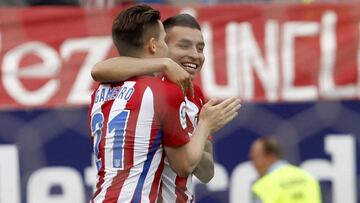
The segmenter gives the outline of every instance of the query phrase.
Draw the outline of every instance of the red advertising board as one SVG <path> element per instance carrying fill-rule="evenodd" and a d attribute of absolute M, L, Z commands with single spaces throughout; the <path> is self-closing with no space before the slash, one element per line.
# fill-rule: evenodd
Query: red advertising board
<path fill-rule="evenodd" d="M 246 101 L 277 102 L 310 101 L 328 99 L 358 99 L 360 95 L 360 45 L 359 41 L 360 3 L 350 4 L 323 4 L 301 5 L 282 4 L 195 6 L 184 7 L 164 6 L 154 6 L 161 11 L 163 19 L 181 12 L 189 12 L 195 15 L 201 24 L 206 46 L 205 50 L 206 60 L 201 75 L 197 80 L 208 97 L 216 96 L 223 98 L 236 95 Z M 112 19 L 122 8 L 107 10 L 87 10 L 71 7 L 36 7 L 32 8 L 0 8 L 0 108 L 35 107 L 49 107 L 87 104 L 94 84 L 90 76 L 90 69 L 97 62 L 118 54 L 112 45 L 111 34 Z"/>

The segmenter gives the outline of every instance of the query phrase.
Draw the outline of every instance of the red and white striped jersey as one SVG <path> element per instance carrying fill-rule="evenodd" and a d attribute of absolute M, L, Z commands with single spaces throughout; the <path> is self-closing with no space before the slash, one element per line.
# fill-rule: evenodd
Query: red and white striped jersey
<path fill-rule="evenodd" d="M 192 186 L 192 174 L 187 177 L 182 177 L 178 176 L 171 168 L 165 156 L 165 163 L 164 170 L 162 175 L 161 192 L 159 199 L 161 198 L 160 202 L 169 203 L 189 203 L 193 201 Z M 191 123 L 189 124 L 195 129 L 197 125 L 198 120 L 198 116 L 202 107 L 204 103 L 204 97 L 201 90 L 198 86 L 194 86 L 194 99 L 189 95 L 185 98 L 186 102 L 186 113 Z"/>
<path fill-rule="evenodd" d="M 100 84 L 93 93 L 89 113 L 89 123 L 98 172 L 98 179 L 95 192 L 91 201 L 95 203 L 110 202 L 156 202 L 158 195 L 161 175 L 163 171 L 164 161 L 163 145 L 173 147 L 185 144 L 190 140 L 188 133 L 185 102 L 180 89 L 176 85 L 162 80 L 156 77 L 142 76 L 119 83 L 113 84 Z"/>

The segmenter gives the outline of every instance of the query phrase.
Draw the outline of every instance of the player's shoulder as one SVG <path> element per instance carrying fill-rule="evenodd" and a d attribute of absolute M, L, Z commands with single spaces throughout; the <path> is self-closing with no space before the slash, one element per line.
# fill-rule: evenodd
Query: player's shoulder
<path fill-rule="evenodd" d="M 176 84 L 170 81 L 166 80 L 162 80 L 162 83 L 163 87 L 167 88 L 181 91 L 180 87 Z"/>
<path fill-rule="evenodd" d="M 147 75 L 142 75 L 144 76 L 139 76 L 133 77 L 127 80 L 128 81 L 135 81 L 139 83 L 150 84 L 157 84 L 162 82 L 161 78 L 153 76 Z"/>
<path fill-rule="evenodd" d="M 163 80 L 161 85 L 161 90 L 169 97 L 185 98 L 179 86 L 176 84 L 166 80 Z"/>
<path fill-rule="evenodd" d="M 132 81 L 136 83 L 136 89 L 141 89 L 145 90 L 148 86 L 149 87 L 152 89 L 156 89 L 160 86 L 162 82 L 160 78 L 153 76 L 143 75 L 145 76 L 141 76 L 133 77 L 127 80 L 128 82 L 132 82 Z"/>
<path fill-rule="evenodd" d="M 136 77 L 131 79 L 135 81 L 140 84 L 137 84 L 143 87 L 149 87 L 152 92 L 157 96 L 165 98 L 172 98 L 174 99 L 179 98 L 183 98 L 183 95 L 179 86 L 163 78 L 151 76 L 139 76 L 141 77 Z"/>

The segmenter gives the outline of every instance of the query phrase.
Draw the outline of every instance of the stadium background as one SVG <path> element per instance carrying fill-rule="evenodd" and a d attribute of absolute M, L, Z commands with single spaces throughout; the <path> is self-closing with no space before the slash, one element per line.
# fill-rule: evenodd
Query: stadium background
<path fill-rule="evenodd" d="M 165 18 L 180 12 L 189 12 L 197 17 L 202 26 L 206 44 L 206 60 L 201 76 L 195 81 L 201 86 L 208 97 L 216 96 L 221 98 L 240 96 L 244 103 L 239 115 L 235 120 L 214 136 L 216 168 L 216 175 L 208 185 L 196 184 L 196 202 L 205 203 L 220 202 L 251 203 L 250 184 L 257 177 L 248 159 L 248 151 L 252 141 L 262 135 L 275 135 L 285 148 L 286 156 L 289 161 L 302 166 L 320 179 L 324 203 L 360 203 L 359 191 L 360 169 L 359 144 L 360 124 L 360 3 L 354 2 L 308 3 L 310 4 L 271 2 L 252 4 L 223 4 L 213 1 L 200 4 L 176 5 L 155 4 Z M 91 147 L 87 126 L 87 106 L 91 90 L 94 86 L 89 73 L 91 66 L 98 61 L 116 55 L 110 36 L 112 19 L 123 6 L 114 7 L 114 1 L 101 4 L 97 1 L 90 4 L 81 1 L 80 6 L 28 7 L 0 7 L 0 155 L 0 202 L 27 203 L 52 202 L 61 203 L 88 202 L 95 180 L 95 170 L 91 157 Z M 1 5 L 27 5 L 22 1 L 2 1 Z M 41 5 L 34 1 L 29 5 Z"/>

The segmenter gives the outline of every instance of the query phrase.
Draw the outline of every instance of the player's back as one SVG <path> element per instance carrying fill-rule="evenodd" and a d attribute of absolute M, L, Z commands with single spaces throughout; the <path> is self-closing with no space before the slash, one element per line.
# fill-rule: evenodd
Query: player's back
<path fill-rule="evenodd" d="M 147 202 L 155 202 L 163 166 L 163 148 L 161 147 L 162 137 L 158 108 L 161 104 L 155 96 L 157 90 L 161 89 L 161 80 L 154 77 L 140 77 L 120 83 L 112 84 L 100 84 L 98 88 L 94 91 L 90 108 L 90 123 L 93 145 L 98 171 L 98 182 L 96 187 L 96 191 L 93 196 L 93 202 L 139 202 L 143 200 Z"/>

